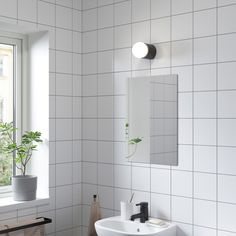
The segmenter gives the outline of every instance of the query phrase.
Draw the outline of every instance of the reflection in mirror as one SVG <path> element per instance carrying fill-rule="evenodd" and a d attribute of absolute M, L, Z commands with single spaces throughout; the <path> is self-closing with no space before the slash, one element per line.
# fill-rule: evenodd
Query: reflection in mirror
<path fill-rule="evenodd" d="M 128 159 L 134 162 L 137 162 L 166 165 L 178 165 L 178 107 L 178 87 L 177 75 L 158 75 L 160 76 L 142 77 L 128 78 L 128 112 L 127 131 L 129 143 L 129 152 Z M 142 140 L 137 143 L 132 143 L 133 140 L 138 138 Z"/>

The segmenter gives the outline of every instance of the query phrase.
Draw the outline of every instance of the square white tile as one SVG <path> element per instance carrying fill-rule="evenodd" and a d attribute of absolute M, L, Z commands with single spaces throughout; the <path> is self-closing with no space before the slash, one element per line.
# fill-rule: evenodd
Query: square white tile
<path fill-rule="evenodd" d="M 98 117 L 101 118 L 112 118 L 113 116 L 113 97 L 111 96 L 106 96 L 104 97 L 99 97 L 98 100 Z"/>
<path fill-rule="evenodd" d="M 216 154 L 216 147 L 206 146 L 194 146 L 194 169 L 195 171 L 204 172 L 216 173 L 216 167 L 217 163 Z"/>
<path fill-rule="evenodd" d="M 236 146 L 236 125 L 236 120 L 234 119 L 219 119 L 218 124 L 218 144 L 221 146 Z"/>
<path fill-rule="evenodd" d="M 90 53 L 86 54 L 83 54 L 82 59 L 82 67 L 83 73 L 84 75 L 89 74 L 93 74 L 97 73 L 97 53 Z"/>
<path fill-rule="evenodd" d="M 216 37 L 209 37 L 205 38 L 199 38 L 194 40 L 194 64 L 215 63 L 213 62 L 216 62 Z"/>
<path fill-rule="evenodd" d="M 175 66 L 188 65 L 192 64 L 192 40 L 185 40 L 181 41 L 177 41 L 172 43 L 172 66 Z"/>
<path fill-rule="evenodd" d="M 93 96 L 97 95 L 97 75 L 90 75 L 86 76 L 83 76 L 82 81 L 82 95 L 85 96 Z"/>
<path fill-rule="evenodd" d="M 114 16 L 113 9 L 113 5 L 110 5 L 106 6 L 98 8 L 98 28 L 112 27 L 113 25 L 113 14 Z"/>
<path fill-rule="evenodd" d="M 170 47 L 170 43 L 161 43 L 159 44 L 155 44 L 156 49 L 158 52 L 158 53 L 155 58 L 151 61 L 151 67 L 152 69 L 157 68 L 170 67 L 170 54 L 171 56 Z"/>
<path fill-rule="evenodd" d="M 72 108 L 73 110 L 72 103 L 72 97 L 66 97 L 60 96 L 56 96 L 56 114 L 57 118 L 72 118 Z"/>
<path fill-rule="evenodd" d="M 133 22 L 138 21 L 142 21 L 150 19 L 150 1 L 152 0 L 136 0 L 132 2 L 132 20 Z"/>
<path fill-rule="evenodd" d="M 227 63 L 220 63 L 218 66 L 218 87 L 220 90 L 231 89 L 235 89 L 236 87 L 236 81 L 234 76 L 236 72 L 236 63 L 234 62 L 229 62 Z"/>
<path fill-rule="evenodd" d="M 113 40 L 114 42 L 113 35 L 113 28 L 109 28 L 105 29 L 102 29 L 98 30 L 98 50 L 109 50 L 113 49 L 113 43 L 114 45 Z"/>
<path fill-rule="evenodd" d="M 83 140 L 82 143 L 82 153 L 83 161 L 85 161 L 96 162 L 97 160 L 97 141 Z"/>
<path fill-rule="evenodd" d="M 72 50 L 72 31 L 61 29 L 57 28 L 56 31 L 56 48 L 57 50 L 61 50 L 69 52 L 73 51 Z"/>
<path fill-rule="evenodd" d="M 172 17 L 172 40 L 176 40 L 187 39 L 192 38 L 192 17 L 192 13 L 188 14 L 184 14 L 175 16 Z"/>
<path fill-rule="evenodd" d="M 60 51 L 56 51 L 56 72 L 60 73 L 64 73 L 71 74 L 72 72 L 72 53 Z"/>
<path fill-rule="evenodd" d="M 131 22 L 131 1 L 123 1 L 125 2 L 117 3 L 115 4 L 114 8 L 114 24 L 116 25 L 127 24 Z M 122 15 L 121 13 L 122 11 Z"/>
<path fill-rule="evenodd" d="M 93 184 L 97 184 L 97 165 L 98 164 L 94 163 L 83 162 L 82 165 L 83 172 L 82 181 L 85 183 Z"/>
<path fill-rule="evenodd" d="M 113 173 L 114 175 L 114 166 L 110 164 L 98 164 L 98 184 L 104 186 L 113 186 L 114 184 Z"/>
<path fill-rule="evenodd" d="M 192 123 L 192 119 L 179 119 L 178 121 L 178 125 L 179 129 L 178 136 L 179 144 L 192 144 L 193 140 L 192 135 L 192 128 L 193 124 Z"/>
<path fill-rule="evenodd" d="M 107 73 L 106 74 L 102 74 L 98 75 L 98 95 L 112 95 L 113 93 L 113 74 Z"/>
<path fill-rule="evenodd" d="M 100 73 L 104 73 L 113 72 L 113 60 L 114 54 L 113 56 L 113 51 L 105 51 L 103 52 L 99 52 L 98 55 L 98 72 Z"/>
<path fill-rule="evenodd" d="M 61 186 L 56 188 L 56 207 L 59 208 L 63 208 L 72 206 L 72 185 L 68 185 L 64 186 Z"/>
<path fill-rule="evenodd" d="M 94 140 L 98 139 L 97 138 L 97 123 L 96 119 L 83 119 L 82 124 L 83 139 Z"/>
<path fill-rule="evenodd" d="M 97 98 L 95 97 L 83 97 L 82 100 L 82 109 L 83 117 L 86 118 L 96 118 L 97 116 Z"/>
<path fill-rule="evenodd" d="M 236 7 L 235 5 L 231 5 L 231 6 L 222 7 L 218 9 L 218 30 L 219 34 L 230 33 L 234 32 L 236 31 L 236 27 L 234 23 L 236 19 L 235 13 L 236 9 Z"/>
<path fill-rule="evenodd" d="M 216 64 L 206 64 L 204 65 L 195 65 L 194 68 L 194 91 L 203 91 L 216 90 L 216 75 L 217 71 Z"/>
<path fill-rule="evenodd" d="M 194 0 L 194 10 L 201 10 L 211 8 L 216 7 L 216 0 Z"/>
<path fill-rule="evenodd" d="M 169 17 L 167 18 L 163 18 L 159 19 L 151 20 L 151 42 L 153 43 L 157 43 L 166 42 L 170 41 L 170 30 L 171 22 L 170 24 L 170 19 Z"/>
<path fill-rule="evenodd" d="M 90 32 L 85 32 L 82 34 L 83 44 L 83 51 L 84 53 L 93 52 L 97 50 L 97 31 L 88 31 Z"/>
<path fill-rule="evenodd" d="M 195 12 L 194 15 L 194 37 L 200 37 L 207 36 L 211 36 L 216 34 L 216 26 L 217 28 L 216 19 L 216 9 L 212 9 L 210 10 Z"/>
<path fill-rule="evenodd" d="M 186 0 L 173 0 L 172 3 L 172 14 L 178 14 L 187 12 L 191 12 L 193 8 L 192 3 L 192 1 Z"/>
<path fill-rule="evenodd" d="M 61 96 L 59 95 L 64 96 L 72 96 L 72 86 L 73 84 L 72 77 L 71 75 L 61 74 L 56 74 L 56 95 Z"/>
<path fill-rule="evenodd" d="M 115 72 L 122 71 L 127 71 L 131 69 L 131 49 L 118 49 L 120 50 L 115 50 L 114 55 L 114 68 Z"/>
<path fill-rule="evenodd" d="M 236 112 L 235 108 L 232 103 L 236 98 L 236 91 L 219 91 L 218 94 L 218 117 L 221 118 L 236 118 Z"/>
<path fill-rule="evenodd" d="M 114 32 L 114 36 L 115 48 L 119 48 L 130 47 L 131 45 L 131 26 L 129 23 L 128 25 L 124 25 L 115 27 Z"/>
<path fill-rule="evenodd" d="M 57 119 L 56 122 L 56 139 L 59 140 L 72 140 L 72 119 Z"/>
<path fill-rule="evenodd" d="M 114 162 L 113 157 L 114 146 L 113 142 L 99 141 L 98 144 L 98 161 L 104 163 L 112 163 Z"/>
<path fill-rule="evenodd" d="M 230 34 L 228 35 L 222 35 L 218 37 L 218 61 L 220 62 L 231 61 L 235 61 L 236 59 L 236 49 L 234 46 L 234 45 L 236 38 L 236 34 Z"/>
<path fill-rule="evenodd" d="M 84 31 L 94 30 L 97 29 L 97 9 L 92 9 L 90 10 L 84 11 L 82 15 L 83 28 L 83 32 Z"/>
<path fill-rule="evenodd" d="M 132 188 L 136 190 L 145 191 L 150 191 L 150 168 L 136 167 L 132 167 Z"/>
<path fill-rule="evenodd" d="M 170 6 L 171 4 L 170 2 L 172 1 L 168 0 L 151 0 L 151 18 L 161 18 L 159 17 L 169 16 L 170 14 L 170 8 L 171 10 Z"/>
<path fill-rule="evenodd" d="M 0 3 L 0 15 L 3 16 L 15 18 L 17 18 L 17 0 L 10 0 L 6 2 L 7 1 L 1 0 Z"/>
<path fill-rule="evenodd" d="M 178 117 L 181 118 L 191 118 L 193 117 L 192 104 L 192 93 L 179 93 L 178 96 Z"/>
<path fill-rule="evenodd" d="M 101 206 L 101 207 L 113 209 L 113 205 L 114 203 L 113 198 L 114 200 L 114 189 L 112 187 L 100 186 L 99 185 L 98 190 L 99 198 Z"/>
<path fill-rule="evenodd" d="M 151 192 L 166 194 L 169 194 L 170 192 L 170 170 L 160 169 L 152 168 L 151 171 Z"/>
<path fill-rule="evenodd" d="M 216 200 L 217 190 L 217 184 L 216 182 L 217 178 L 216 174 L 198 173 L 194 173 L 194 198 L 204 199 L 209 200 L 215 201 Z"/>
<path fill-rule="evenodd" d="M 172 173 L 171 187 L 172 187 L 171 193 L 174 195 L 189 197 L 192 197 L 192 172 L 182 171 L 173 170 Z"/>
<path fill-rule="evenodd" d="M 166 195 L 152 193 L 151 196 L 151 216 L 157 218 L 165 220 L 170 220 L 170 196 Z"/>
<path fill-rule="evenodd" d="M 72 29 L 72 9 L 66 7 L 60 6 L 57 5 L 56 8 L 56 26 L 61 28 L 68 29 Z"/>
<path fill-rule="evenodd" d="M 62 163 L 71 162 L 72 160 L 72 141 L 57 141 L 56 144 L 56 163 Z"/>
<path fill-rule="evenodd" d="M 234 167 L 236 162 L 236 159 L 234 158 L 236 154 L 236 148 L 232 147 L 218 147 L 218 173 L 223 174 L 236 175 L 236 171 Z"/>
<path fill-rule="evenodd" d="M 57 209 L 56 212 L 56 230 L 59 231 L 60 231 L 71 228 L 72 226 L 73 221 L 72 220 L 72 207 L 68 207 L 68 208 Z"/>
<path fill-rule="evenodd" d="M 55 26 L 55 5 L 47 3 L 48 2 L 39 1 L 38 4 L 38 22 L 42 24 L 50 25 L 51 26 Z"/>
<path fill-rule="evenodd" d="M 113 136 L 114 132 L 113 130 L 114 120 L 110 118 L 108 119 L 109 118 L 105 119 L 106 118 L 102 119 L 99 119 L 98 122 L 98 139 L 101 140 L 105 141 L 109 141 L 113 140 Z"/>
<path fill-rule="evenodd" d="M 215 145 L 216 143 L 216 120 L 214 119 L 195 119 L 194 122 L 194 144 L 203 145 Z"/>
<path fill-rule="evenodd" d="M 114 167 L 114 187 L 123 188 L 131 189 L 131 168 L 130 166 L 116 165 Z"/>
<path fill-rule="evenodd" d="M 195 92 L 194 95 L 194 118 L 216 118 L 216 111 L 217 107 L 216 104 L 216 92 Z"/>
<path fill-rule="evenodd" d="M 182 197 L 172 196 L 172 209 L 171 207 L 172 215 L 172 221 L 175 221 L 185 223 L 192 224 L 192 215 L 193 209 L 192 202 L 192 198 L 186 198 Z"/>
<path fill-rule="evenodd" d="M 236 191 L 234 185 L 235 187 L 236 181 L 236 177 L 234 176 L 223 175 L 219 175 L 218 178 L 218 197 L 219 201 L 223 202 L 232 203 L 236 203 Z"/>
<path fill-rule="evenodd" d="M 25 1 L 21 1 L 19 5 L 18 3 L 18 18 L 23 20 L 27 20 L 32 22 L 36 22 L 37 1 L 35 0 L 23 0 Z M 6 6 L 7 5 L 3 6 L 6 7 Z M 15 7 L 11 8 L 14 9 L 14 8 Z"/>
<path fill-rule="evenodd" d="M 56 186 L 68 185 L 72 184 L 72 163 L 65 163 L 61 164 L 56 164 Z"/>
<path fill-rule="evenodd" d="M 234 220 L 236 216 L 236 205 L 229 204 L 225 203 L 219 203 L 218 206 L 218 228 L 221 230 L 229 231 L 234 232 L 236 232 L 236 226 Z"/>

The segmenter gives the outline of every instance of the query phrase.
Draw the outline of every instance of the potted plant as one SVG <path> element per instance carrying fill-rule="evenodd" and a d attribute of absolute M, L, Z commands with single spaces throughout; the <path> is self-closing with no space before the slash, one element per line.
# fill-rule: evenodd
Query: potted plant
<path fill-rule="evenodd" d="M 17 168 L 21 175 L 16 175 L 12 177 L 13 198 L 17 201 L 27 201 L 36 199 L 37 181 L 37 176 L 31 175 L 27 175 L 27 166 L 32 157 L 33 151 L 35 151 L 37 147 L 37 143 L 42 142 L 41 138 L 41 133 L 37 131 L 26 131 L 21 137 L 19 143 L 14 140 L 13 135 L 17 128 L 14 128 L 12 123 L 0 123 L 0 152 L 7 155 L 13 154 L 14 158 L 15 167 Z"/>
<path fill-rule="evenodd" d="M 129 159 L 134 156 L 137 150 L 138 143 L 142 142 L 143 137 L 137 137 L 130 139 L 129 138 L 129 123 L 126 123 L 125 126 L 125 130 L 126 138 L 128 141 L 128 146 L 132 146 L 134 147 L 131 153 L 127 154 L 129 155 L 125 157 L 128 159 Z"/>

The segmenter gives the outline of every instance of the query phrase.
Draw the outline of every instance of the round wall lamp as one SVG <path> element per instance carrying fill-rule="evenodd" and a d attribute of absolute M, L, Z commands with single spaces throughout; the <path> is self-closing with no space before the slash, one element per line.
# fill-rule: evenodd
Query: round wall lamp
<path fill-rule="evenodd" d="M 156 48 L 155 46 L 151 44 L 147 44 L 142 42 L 138 42 L 134 44 L 132 48 L 132 52 L 134 56 L 138 58 L 153 59 L 156 55 Z"/>

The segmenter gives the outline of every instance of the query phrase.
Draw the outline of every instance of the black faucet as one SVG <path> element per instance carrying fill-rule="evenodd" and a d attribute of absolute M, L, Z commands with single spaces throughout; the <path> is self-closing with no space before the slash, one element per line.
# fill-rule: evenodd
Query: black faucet
<path fill-rule="evenodd" d="M 149 219 L 148 208 L 148 202 L 142 202 L 138 204 L 136 204 L 136 206 L 140 206 L 140 213 L 132 215 L 130 219 L 132 221 L 133 221 L 138 218 L 140 218 L 140 222 L 143 223 Z"/>

